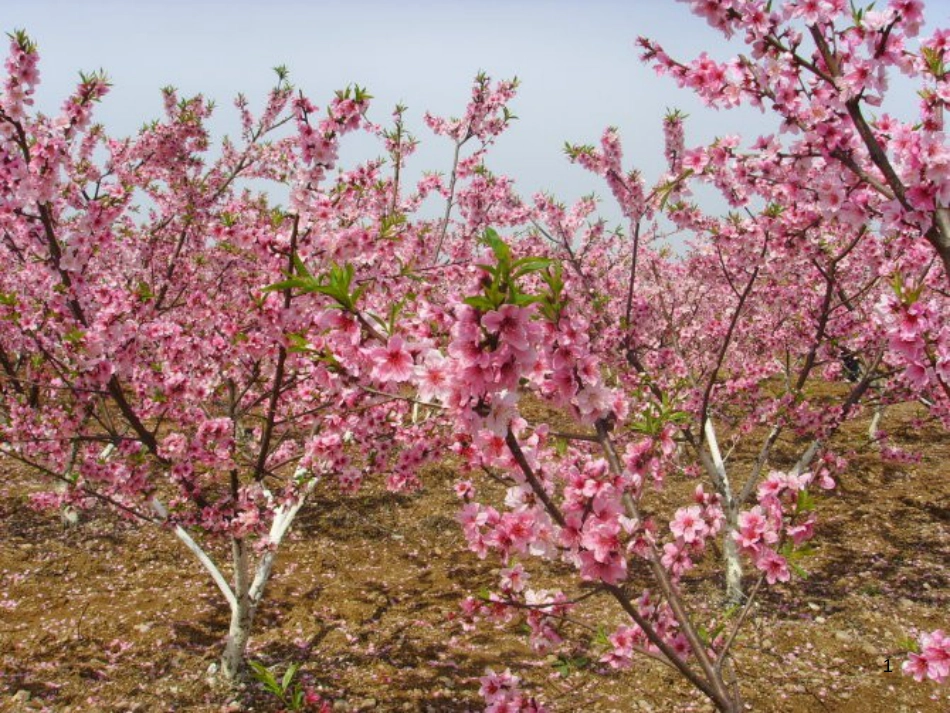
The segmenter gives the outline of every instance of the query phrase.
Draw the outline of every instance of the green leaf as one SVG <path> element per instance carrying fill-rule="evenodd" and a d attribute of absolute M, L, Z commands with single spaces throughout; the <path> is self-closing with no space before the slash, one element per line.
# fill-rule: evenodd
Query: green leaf
<path fill-rule="evenodd" d="M 788 562 L 790 569 L 798 576 L 802 579 L 808 579 L 809 576 L 807 571 L 802 568 L 801 566 L 790 560 Z"/>
<path fill-rule="evenodd" d="M 918 642 L 912 637 L 906 636 L 899 639 L 897 643 L 900 649 L 907 652 L 918 653 L 920 651 Z"/>
<path fill-rule="evenodd" d="M 541 271 L 552 265 L 554 261 L 550 259 L 537 257 L 526 257 L 515 261 L 512 266 L 513 270 L 512 275 L 515 279 L 531 273 Z"/>
<path fill-rule="evenodd" d="M 410 297 L 407 296 L 397 302 L 391 304 L 390 309 L 388 323 L 386 328 L 387 334 L 393 334 L 396 330 L 396 323 L 400 314 L 405 307 Z"/>
<path fill-rule="evenodd" d="M 249 665 L 252 670 L 252 674 L 255 678 L 267 691 L 281 697 L 282 692 L 271 670 L 260 663 L 255 661 L 249 661 Z"/>
<path fill-rule="evenodd" d="M 405 225 L 407 221 L 405 214 L 401 213 L 389 214 L 383 217 L 380 223 L 380 238 L 386 240 L 398 240 L 402 235 L 402 231 L 397 229 Z"/>
<path fill-rule="evenodd" d="M 536 296 L 518 293 L 510 300 L 511 303 L 518 306 L 525 306 L 536 303 L 541 302 L 544 298 Z"/>
<path fill-rule="evenodd" d="M 302 277 L 293 277 L 286 280 L 264 287 L 262 291 L 267 292 L 281 291 L 288 289 L 299 289 L 303 292 L 309 292 L 316 291 L 320 285 L 312 278 Z"/>
<path fill-rule="evenodd" d="M 286 691 L 289 687 L 296 673 L 300 666 L 300 664 L 295 662 L 289 665 L 282 679 L 281 684 L 282 690 Z"/>
<path fill-rule="evenodd" d="M 576 160 L 579 156 L 584 155 L 591 156 L 595 151 L 595 147 L 592 145 L 573 145 L 565 141 L 564 148 L 564 152 L 572 161 Z"/>
<path fill-rule="evenodd" d="M 308 269 L 298 254 L 295 251 L 292 257 L 292 261 L 297 274 L 303 276 L 307 278 L 312 278 L 312 276 Z"/>
<path fill-rule="evenodd" d="M 795 559 L 802 559 L 814 555 L 817 549 L 810 543 L 806 542 L 794 550 L 793 555 Z"/>
<path fill-rule="evenodd" d="M 64 340 L 70 343 L 76 344 L 82 341 L 86 333 L 77 328 L 73 328 L 64 334 Z"/>
<path fill-rule="evenodd" d="M 356 304 L 364 293 L 368 287 L 368 284 L 363 284 L 358 287 L 349 297 L 352 307 L 355 308 Z"/>
<path fill-rule="evenodd" d="M 946 70 L 943 60 L 943 52 L 927 47 L 922 47 L 921 53 L 931 74 L 937 77 L 941 77 L 945 74 Z"/>
<path fill-rule="evenodd" d="M 731 618 L 731 617 L 742 609 L 742 604 L 733 604 L 726 609 L 723 614 L 724 618 L 727 619 Z"/>
<path fill-rule="evenodd" d="M 813 511 L 815 507 L 815 503 L 813 497 L 808 493 L 807 489 L 803 489 L 798 492 L 798 497 L 796 505 L 796 512 L 800 513 L 804 513 Z"/>
<path fill-rule="evenodd" d="M 571 657 L 562 655 L 551 665 L 560 673 L 562 677 L 567 677 L 574 671 L 585 668 L 589 665 L 590 661 L 585 657 L 581 656 L 577 657 Z"/>
<path fill-rule="evenodd" d="M 484 243 L 488 245 L 495 255 L 498 262 L 504 265 L 510 265 L 511 257 L 510 248 L 499 236 L 496 231 L 491 228 L 486 228 L 482 239 Z"/>
<path fill-rule="evenodd" d="M 17 44 L 20 50 L 28 54 L 32 54 L 36 52 L 37 46 L 31 39 L 24 29 L 15 29 L 13 33 L 7 33 L 7 36 Z"/>
<path fill-rule="evenodd" d="M 476 263 L 475 266 L 487 273 L 493 277 L 497 277 L 498 270 L 496 266 L 484 263 Z"/>
<path fill-rule="evenodd" d="M 274 207 L 270 213 L 270 218 L 271 226 L 275 229 L 279 228 L 284 221 L 287 216 L 281 209 L 280 207 Z"/>
<path fill-rule="evenodd" d="M 492 311 L 495 307 L 491 301 L 482 296 L 471 296 L 473 297 L 468 297 L 463 300 L 464 303 L 469 305 L 484 312 Z"/>
<path fill-rule="evenodd" d="M 308 340 L 302 334 L 290 333 L 287 338 L 289 343 L 288 351 L 291 353 L 306 353 L 312 351 Z"/>
<path fill-rule="evenodd" d="M 325 364 L 330 371 L 336 373 L 344 373 L 345 371 L 341 364 L 329 350 L 324 350 L 324 351 L 314 356 L 315 360 Z"/>

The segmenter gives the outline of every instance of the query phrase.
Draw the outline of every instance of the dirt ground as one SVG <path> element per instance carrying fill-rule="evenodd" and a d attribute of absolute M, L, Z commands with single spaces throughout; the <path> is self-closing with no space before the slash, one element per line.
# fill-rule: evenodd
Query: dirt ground
<path fill-rule="evenodd" d="M 466 628 L 458 615 L 461 599 L 497 582 L 497 564 L 468 553 L 456 520 L 455 472 L 448 463 L 426 470 L 423 493 L 395 497 L 371 486 L 355 496 L 343 496 L 327 487 L 302 511 L 283 550 L 255 627 L 251 656 L 281 674 L 290 663 L 302 664 L 298 677 L 329 702 L 333 711 L 478 711 L 478 680 L 487 667 L 511 669 L 553 711 L 706 711 L 712 708 L 662 665 L 643 660 L 628 672 L 604 671 L 596 662 L 567 668 L 530 650 L 520 626 Z M 0 464 L 0 711 L 273 711 L 281 707 L 254 682 L 236 694 L 210 686 L 207 672 L 220 653 L 229 618 L 222 597 L 190 553 L 168 532 L 142 529 L 102 512 L 65 531 L 56 515 L 30 510 L 26 495 L 39 487 L 18 466 Z M 938 426 L 921 422 L 923 408 L 907 404 L 889 409 L 883 424 L 899 445 L 922 454 L 919 463 L 889 464 L 865 444 L 866 421 L 850 426 L 836 445 L 840 452 L 854 451 L 838 489 L 818 503 L 817 555 L 804 564 L 810 577 L 767 590 L 735 647 L 738 673 L 750 710 L 797 713 L 806 711 L 883 712 L 950 711 L 950 687 L 916 683 L 899 672 L 902 640 L 917 629 L 950 628 L 950 437 Z M 617 624 L 621 616 L 608 600 L 593 596 L 577 617 L 593 626 Z M 715 602 L 722 583 L 697 572 L 691 577 L 698 599 Z M 795 458 L 795 444 L 785 443 L 776 455 L 779 462 Z M 685 490 L 671 489 L 663 496 L 671 502 Z M 732 467 L 743 468 L 741 452 Z"/>

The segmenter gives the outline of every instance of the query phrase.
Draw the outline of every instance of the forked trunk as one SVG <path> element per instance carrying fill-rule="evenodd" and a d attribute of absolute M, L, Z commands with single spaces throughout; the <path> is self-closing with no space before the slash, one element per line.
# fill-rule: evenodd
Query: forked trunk
<path fill-rule="evenodd" d="M 268 535 L 271 546 L 258 561 L 252 578 L 250 555 L 247 543 L 241 538 L 232 538 L 233 583 L 229 583 L 220 570 L 203 549 L 184 528 L 178 525 L 174 526 L 174 533 L 197 558 L 210 575 L 228 603 L 231 613 L 228 637 L 221 660 L 220 675 L 225 682 L 231 683 L 240 681 L 246 669 L 246 653 L 257 607 L 261 601 L 275 561 L 277 550 L 298 512 L 317 483 L 317 478 L 311 478 L 306 484 L 298 499 L 292 504 L 282 504 L 275 509 L 273 522 Z M 151 504 L 155 513 L 164 521 L 168 516 L 167 508 L 156 497 Z M 295 473 L 295 478 L 303 477 L 305 471 L 298 469 Z"/>

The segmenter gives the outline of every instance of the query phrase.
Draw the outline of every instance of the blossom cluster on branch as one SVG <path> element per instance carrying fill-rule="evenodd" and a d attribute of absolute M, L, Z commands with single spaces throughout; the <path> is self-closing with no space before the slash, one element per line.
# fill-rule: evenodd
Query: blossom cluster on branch
<path fill-rule="evenodd" d="M 463 601 L 464 620 L 525 621 L 535 651 L 587 654 L 614 669 L 627 669 L 638 655 L 669 665 L 725 712 L 744 707 L 733 658 L 758 592 L 805 574 L 824 496 L 848 466 L 832 448 L 839 429 L 867 409 L 921 397 L 935 417 L 950 425 L 950 339 L 945 325 L 950 239 L 943 118 L 947 32 L 939 29 L 914 52 L 907 43 L 921 30 L 921 6 L 916 0 L 893 0 L 882 10 L 847 8 L 842 1 L 702 1 L 689 4 L 727 37 L 741 33 L 751 53 L 727 62 L 674 60 L 654 41 L 641 39 L 645 59 L 717 108 L 749 103 L 779 116 L 778 132 L 750 142 L 727 135 L 706 146 L 687 146 L 685 115 L 673 110 L 663 120 L 667 169 L 653 180 L 625 167 L 621 134 L 607 128 L 597 145 L 567 145 L 567 158 L 603 178 L 626 223 L 609 231 L 590 197 L 568 207 L 547 194 L 521 198 L 512 180 L 489 170 L 490 149 L 509 126 L 518 83 L 477 76 L 462 119 L 426 115 L 425 124 L 455 152 L 450 171 L 408 183 L 404 170 L 417 145 L 398 106 L 387 129 L 368 119 L 371 96 L 358 85 L 341 90 L 322 109 L 290 84 L 284 68 L 259 114 L 240 96 L 241 139 L 224 139 L 216 159 L 206 125 L 214 104 L 163 89 L 165 115 L 126 139 L 109 138 L 92 113 L 110 86 L 103 73 L 85 76 L 54 118 L 31 109 L 39 74 L 37 48 L 23 32 L 13 33 L 0 104 L 0 404 L 1 450 L 58 485 L 37 504 L 81 509 L 108 506 L 137 521 L 168 528 L 199 558 L 228 603 L 232 618 L 222 664 L 226 677 L 240 677 L 252 625 L 282 539 L 313 490 L 331 481 L 348 493 L 379 476 L 391 492 L 422 487 L 423 464 L 451 453 L 459 465 L 460 526 L 471 551 L 499 562 L 498 584 Z M 891 67 L 922 84 L 920 123 L 865 115 L 883 98 Z M 543 711 L 510 673 L 488 673 L 481 688 L 489 711 Z M 946 638 L 939 630 L 923 637 L 903 668 L 917 678 L 946 679 Z M 339 168 L 340 143 L 356 132 L 375 137 L 383 157 Z M 700 580 L 711 572 L 723 576 L 727 604 L 711 616 L 699 600 Z M 715 188 L 731 207 L 726 215 L 711 215 L 692 199 L 699 183 Z M 586 601 L 597 598 L 613 606 L 594 637 L 580 624 Z M 230 544 L 230 578 L 209 553 L 215 538 Z M 671 509 L 657 494 L 684 482 L 691 494 Z M 440 218 L 420 218 L 420 204 L 435 195 L 446 203 Z M 278 205 L 258 182 L 287 191 L 288 205 Z M 668 250 L 670 230 L 687 242 L 683 255 Z M 819 380 L 840 382 L 822 399 L 811 388 Z M 744 466 L 730 455 L 738 448 L 755 455 Z M 797 449 L 791 461 L 778 455 L 779 442 Z"/>

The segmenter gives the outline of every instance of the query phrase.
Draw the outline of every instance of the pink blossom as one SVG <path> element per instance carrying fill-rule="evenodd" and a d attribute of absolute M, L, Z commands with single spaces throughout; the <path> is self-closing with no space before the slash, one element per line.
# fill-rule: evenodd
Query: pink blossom
<path fill-rule="evenodd" d="M 490 311 L 483 316 L 481 322 L 483 327 L 498 336 L 501 343 L 519 351 L 525 351 L 529 348 L 530 318 L 531 313 L 529 309 L 512 305 L 504 305 L 496 311 Z"/>
<path fill-rule="evenodd" d="M 504 590 L 514 592 L 521 592 L 525 587 L 528 579 L 528 575 L 521 564 L 509 568 L 501 570 L 501 585 Z"/>
<path fill-rule="evenodd" d="M 766 574 L 766 579 L 769 584 L 774 584 L 778 581 L 785 582 L 789 581 L 790 577 L 790 573 L 787 562 L 785 558 L 771 551 L 766 551 L 763 555 L 756 560 L 756 567 Z"/>
<path fill-rule="evenodd" d="M 592 518 L 586 524 L 581 539 L 581 545 L 592 552 L 594 559 L 599 562 L 606 562 L 612 559 L 620 548 L 619 534 L 620 530 L 619 523 L 614 520 L 608 521 L 603 521 Z"/>
<path fill-rule="evenodd" d="M 691 507 L 678 509 L 673 520 L 670 524 L 670 528 L 675 537 L 682 538 L 688 545 L 703 538 L 707 531 L 707 526 L 703 516 L 702 509 L 698 506 L 689 506 Z"/>
<path fill-rule="evenodd" d="M 413 361 L 412 357 L 405 347 L 403 339 L 399 335 L 390 338 L 386 347 L 374 348 L 370 353 L 370 358 L 374 361 L 373 376 L 381 381 L 387 381 L 400 382 L 409 380 L 413 373 Z"/>
<path fill-rule="evenodd" d="M 684 573 L 692 569 L 694 563 L 689 555 L 689 551 L 686 544 L 680 540 L 675 543 L 666 543 L 663 548 L 663 554 L 661 558 L 661 562 L 666 569 L 677 579 Z"/>
<path fill-rule="evenodd" d="M 450 384 L 450 368 L 449 361 L 437 350 L 432 349 L 427 352 L 421 364 L 415 367 L 415 375 L 418 381 L 418 395 L 420 400 L 424 401 L 443 400 Z"/>
<path fill-rule="evenodd" d="M 921 634 L 918 643 L 919 653 L 911 653 L 902 667 L 903 672 L 913 676 L 918 682 L 928 678 L 942 684 L 950 675 L 950 637 L 939 629 L 932 632 Z"/>
<path fill-rule="evenodd" d="M 612 552 L 601 560 L 597 559 L 591 551 L 584 551 L 579 554 L 580 572 L 583 579 L 590 581 L 602 581 L 608 584 L 618 584 L 626 578 L 627 570 L 626 560 L 618 553 Z"/>

